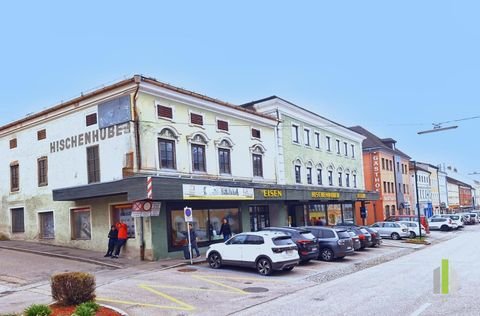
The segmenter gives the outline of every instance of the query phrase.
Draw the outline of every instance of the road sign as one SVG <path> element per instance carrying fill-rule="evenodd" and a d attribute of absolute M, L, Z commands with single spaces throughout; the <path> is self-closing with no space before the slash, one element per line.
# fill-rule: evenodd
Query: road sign
<path fill-rule="evenodd" d="M 184 211 L 185 222 L 193 222 L 193 215 L 192 208 L 188 207 L 186 207 L 185 206 Z"/>

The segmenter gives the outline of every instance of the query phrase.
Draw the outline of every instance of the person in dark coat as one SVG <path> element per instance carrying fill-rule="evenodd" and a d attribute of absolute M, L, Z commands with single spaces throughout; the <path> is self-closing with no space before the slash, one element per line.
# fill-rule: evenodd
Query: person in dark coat
<path fill-rule="evenodd" d="M 188 224 L 190 229 L 189 231 L 190 235 L 190 240 L 192 252 L 193 252 L 194 249 L 196 253 L 196 258 L 200 257 L 200 253 L 197 242 L 197 236 L 192 224 L 190 223 Z M 184 250 L 185 259 L 189 259 L 190 257 L 188 246 L 188 233 L 186 232 L 184 232 L 184 236 L 185 234 L 187 243 Z"/>
<path fill-rule="evenodd" d="M 118 234 L 118 230 L 117 230 L 115 225 L 111 225 L 111 228 L 108 234 L 108 238 L 109 240 L 108 244 L 108 248 L 107 252 L 104 257 L 111 257 L 115 248 L 116 242 L 117 244 Z"/>
<path fill-rule="evenodd" d="M 228 240 L 231 236 L 231 229 L 227 218 L 224 218 L 221 227 L 219 234 L 223 234 L 224 241 Z"/>

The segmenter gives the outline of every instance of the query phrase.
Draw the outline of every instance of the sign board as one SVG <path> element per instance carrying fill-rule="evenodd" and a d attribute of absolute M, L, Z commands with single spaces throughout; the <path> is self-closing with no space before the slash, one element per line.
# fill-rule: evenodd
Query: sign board
<path fill-rule="evenodd" d="M 134 217 L 143 217 L 160 216 L 161 202 L 143 201 L 137 201 L 133 203 L 132 204 L 132 211 L 131 216 Z"/>
<path fill-rule="evenodd" d="M 186 184 L 182 184 L 183 194 L 183 198 L 193 200 L 254 200 L 254 189 L 252 188 L 231 187 L 219 186 L 204 185 Z"/>
<path fill-rule="evenodd" d="M 191 208 L 190 207 L 186 207 L 185 206 L 184 211 L 185 222 L 193 222 L 193 212 Z"/>

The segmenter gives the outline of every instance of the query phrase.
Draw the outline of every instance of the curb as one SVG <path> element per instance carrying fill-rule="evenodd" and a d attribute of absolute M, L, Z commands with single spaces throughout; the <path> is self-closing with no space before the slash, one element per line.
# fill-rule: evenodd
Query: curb
<path fill-rule="evenodd" d="M 109 305 L 103 304 L 99 304 L 100 306 L 105 307 L 114 311 L 117 312 L 123 316 L 128 316 L 128 314 L 124 311 L 120 309 Z"/>
<path fill-rule="evenodd" d="M 86 258 L 76 257 L 71 256 L 67 255 L 58 254 L 47 252 L 40 251 L 21 248 L 16 248 L 8 247 L 0 245 L 0 249 L 4 249 L 22 252 L 24 252 L 41 255 L 66 259 L 76 261 L 84 262 L 98 265 L 105 266 L 111 268 L 118 269 L 125 268 L 122 266 L 113 264 L 95 260 Z"/>

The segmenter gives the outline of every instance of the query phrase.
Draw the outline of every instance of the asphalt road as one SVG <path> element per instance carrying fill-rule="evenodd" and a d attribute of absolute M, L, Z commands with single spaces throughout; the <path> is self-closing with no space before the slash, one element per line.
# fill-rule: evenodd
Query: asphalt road
<path fill-rule="evenodd" d="M 456 233 L 456 238 L 437 244 L 403 257 L 320 285 L 316 285 L 293 293 L 276 298 L 264 303 L 231 313 L 233 315 L 386 315 L 392 316 L 397 315 L 480 315 L 480 307 L 478 299 L 478 288 L 480 288 L 480 243 L 480 231 L 476 229 L 467 229 L 462 232 Z M 449 294 L 433 294 L 433 271 L 440 266 L 442 259 L 448 259 L 450 267 L 450 287 Z"/>

